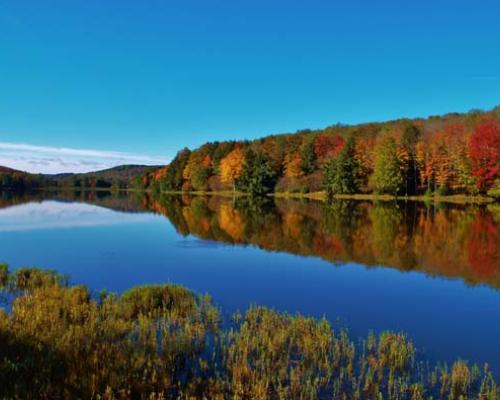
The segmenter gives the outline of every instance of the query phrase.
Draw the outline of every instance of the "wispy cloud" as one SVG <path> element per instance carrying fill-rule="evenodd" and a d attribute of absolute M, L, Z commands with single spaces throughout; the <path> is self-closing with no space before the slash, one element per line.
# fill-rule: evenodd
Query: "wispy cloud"
<path fill-rule="evenodd" d="M 49 174 L 70 172 L 77 173 L 89 172 L 125 164 L 162 165 L 168 162 L 167 158 L 130 153 L 89 149 L 84 149 L 29 145 L 31 144 L 0 142 L 0 165 L 33 173 L 45 173 Z"/>

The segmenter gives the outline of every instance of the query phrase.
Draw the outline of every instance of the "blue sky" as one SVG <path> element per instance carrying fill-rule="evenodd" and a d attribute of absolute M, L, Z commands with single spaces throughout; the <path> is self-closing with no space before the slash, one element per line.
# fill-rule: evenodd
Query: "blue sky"
<path fill-rule="evenodd" d="M 391 1 L 197 0 L 133 0 L 2 0 L 0 6 L 0 162 L 39 171 L 83 170 L 90 157 L 77 151 L 101 151 L 99 166 L 116 165 L 118 158 L 108 158 L 109 153 L 120 152 L 126 159 L 150 163 L 171 158 L 182 146 L 194 147 L 207 141 L 259 137 L 268 134 L 323 127 L 339 122 L 350 123 L 490 108 L 500 103 L 500 2 L 491 0 L 465 1 L 438 0 L 413 2 Z M 19 150 L 22 160 L 2 144 L 29 145 L 31 153 Z M 44 146 L 35 152 L 41 162 L 32 164 L 33 146 Z M 67 162 L 68 149 L 76 149 L 72 157 L 73 165 Z"/>

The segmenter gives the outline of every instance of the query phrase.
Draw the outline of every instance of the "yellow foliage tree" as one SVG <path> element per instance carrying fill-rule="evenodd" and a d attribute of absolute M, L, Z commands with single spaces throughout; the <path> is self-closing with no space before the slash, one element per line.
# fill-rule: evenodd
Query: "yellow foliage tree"
<path fill-rule="evenodd" d="M 364 185 L 367 185 L 369 176 L 373 173 L 374 168 L 374 164 L 373 149 L 375 145 L 375 138 L 362 138 L 356 141 L 355 158 L 360 168 L 359 173 Z"/>
<path fill-rule="evenodd" d="M 420 181 L 422 185 L 426 185 L 429 190 L 430 187 L 430 182 L 432 171 L 429 167 L 428 162 L 428 155 L 426 147 L 426 143 L 423 141 L 419 141 L 415 147 L 415 153 L 416 161 L 418 168 L 419 175 Z"/>
<path fill-rule="evenodd" d="M 284 173 L 286 177 L 295 178 L 302 176 L 303 172 L 301 166 L 301 159 L 300 154 L 297 152 L 292 154 L 286 154 L 284 162 Z"/>
<path fill-rule="evenodd" d="M 203 155 L 197 152 L 192 152 L 186 165 L 183 171 L 183 179 L 186 180 L 190 180 L 192 176 L 195 169 L 200 165 L 202 161 Z"/>
<path fill-rule="evenodd" d="M 232 185 L 234 192 L 235 190 L 235 182 L 242 174 L 245 161 L 245 154 L 241 148 L 236 148 L 228 154 L 225 158 L 221 160 L 220 165 L 220 176 L 223 183 Z"/>

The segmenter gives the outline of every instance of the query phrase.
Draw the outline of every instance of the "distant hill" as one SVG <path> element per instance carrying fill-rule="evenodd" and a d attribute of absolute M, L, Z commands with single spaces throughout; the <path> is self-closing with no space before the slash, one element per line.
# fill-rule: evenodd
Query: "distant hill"
<path fill-rule="evenodd" d="M 48 175 L 44 175 L 48 178 L 58 181 L 70 178 L 98 178 L 108 180 L 112 180 L 114 179 L 126 181 L 136 178 L 162 167 L 162 166 L 129 165 L 128 165 L 119 166 L 103 170 L 85 173 L 67 173 Z"/>
<path fill-rule="evenodd" d="M 25 174 L 25 172 L 13 169 L 8 167 L 2 166 L 0 166 L 0 174 L 15 174 L 13 173 Z"/>
<path fill-rule="evenodd" d="M 141 178 L 145 175 L 153 172 L 162 167 L 158 166 L 132 165 L 123 165 L 103 170 L 86 173 L 36 174 L 32 174 L 12 169 L 4 166 L 0 166 L 0 189 L 16 190 L 44 188 L 80 188 L 84 189 L 103 188 L 109 188 L 126 189 L 139 186 L 141 185 Z"/>
<path fill-rule="evenodd" d="M 17 191 L 22 191 L 28 189 L 35 189 L 47 184 L 46 180 L 40 175 L 34 175 L 7 167 L 4 166 L 0 166 L 0 190 Z"/>

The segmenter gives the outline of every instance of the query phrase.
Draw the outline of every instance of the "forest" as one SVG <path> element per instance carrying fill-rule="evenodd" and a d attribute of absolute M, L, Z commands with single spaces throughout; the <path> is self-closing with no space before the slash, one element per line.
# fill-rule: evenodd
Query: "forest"
<path fill-rule="evenodd" d="M 206 192 L 237 191 L 254 195 L 260 195 L 275 192 L 298 193 L 324 192 L 329 196 L 340 194 L 370 193 L 402 196 L 459 194 L 500 196 L 500 106 L 486 112 L 474 110 L 464 114 L 455 113 L 421 119 L 402 119 L 388 122 L 353 125 L 338 124 L 319 130 L 304 130 L 291 134 L 272 135 L 251 141 L 209 142 L 194 150 L 181 149 L 169 165 L 145 175 L 142 181 L 143 186 L 157 192 L 180 191 Z"/>
<path fill-rule="evenodd" d="M 430 365 L 404 333 L 387 331 L 378 334 L 372 333 L 360 340 L 353 340 L 346 329 L 337 330 L 326 320 L 277 312 L 264 307 L 253 306 L 243 314 L 237 313 L 227 320 L 208 295 L 200 296 L 181 286 L 170 284 L 135 287 L 121 294 L 103 292 L 94 294 L 85 286 L 69 284 L 69 278 L 52 271 L 33 268 L 20 268 L 11 273 L 6 265 L 0 265 L 0 295 L 10 306 L 0 310 L 0 369 L 1 397 L 7 399 L 222 399 L 248 400 L 287 399 L 385 399 L 418 400 L 438 398 L 453 400 L 469 399 L 500 400 L 500 389 L 488 365 L 478 366 L 459 359 L 450 364 Z"/>

